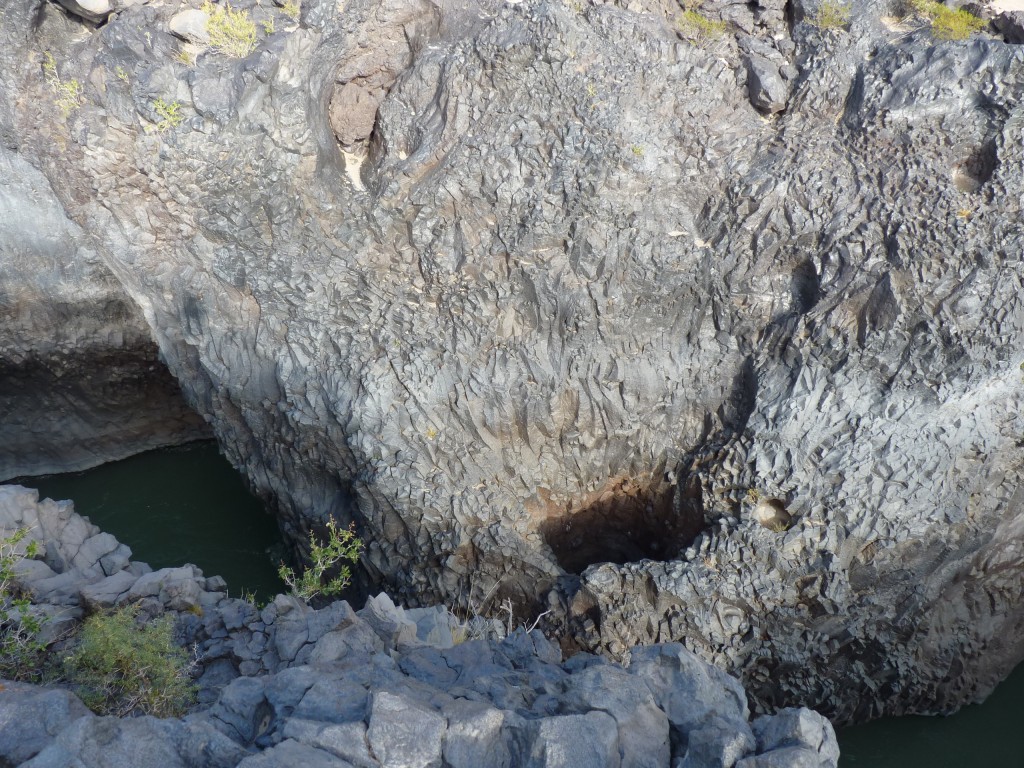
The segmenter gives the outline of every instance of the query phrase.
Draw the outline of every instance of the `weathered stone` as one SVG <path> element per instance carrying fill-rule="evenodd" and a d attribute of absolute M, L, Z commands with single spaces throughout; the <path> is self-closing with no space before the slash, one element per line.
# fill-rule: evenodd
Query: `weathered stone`
<path fill-rule="evenodd" d="M 7 765 L 20 765 L 36 755 L 61 731 L 76 719 L 93 716 L 77 697 L 65 690 L 5 681 L 0 689 L 0 763 Z"/>
<path fill-rule="evenodd" d="M 120 719 L 112 717 L 83 717 L 76 720 L 58 734 L 56 738 L 33 758 L 22 765 L 26 768 L 137 768 L 144 765 L 158 765 L 162 768 L 188 768 L 177 752 L 175 741 L 184 729 L 180 721 L 160 720 L 150 717 Z"/>
<path fill-rule="evenodd" d="M 175 35 L 189 42 L 205 45 L 209 43 L 210 38 L 208 29 L 209 15 L 204 10 L 190 8 L 179 12 L 172 16 L 169 22 L 169 29 Z"/>
<path fill-rule="evenodd" d="M 367 736 L 371 750 L 384 768 L 441 768 L 442 744 L 447 724 L 445 718 L 436 712 L 404 696 L 383 692 L 373 694 Z"/>
<path fill-rule="evenodd" d="M 568 715 L 544 718 L 530 725 L 533 739 L 525 766 L 529 768 L 617 768 L 621 765 L 615 720 L 603 712 L 591 712 L 584 715 Z"/>
<path fill-rule="evenodd" d="M 832 724 L 818 713 L 808 709 L 786 708 L 771 716 L 757 717 L 751 724 L 759 752 L 767 752 L 789 747 L 803 747 L 819 755 L 822 766 L 837 765 L 840 753 Z"/>
<path fill-rule="evenodd" d="M 785 82 L 780 74 L 779 67 L 760 55 L 754 54 L 749 54 L 744 57 L 747 73 L 747 87 L 751 104 L 756 108 L 769 114 L 780 112 L 786 108 L 789 94 Z"/>
<path fill-rule="evenodd" d="M 294 768 L 299 765 L 305 768 L 354 768 L 351 764 L 322 750 L 305 745 L 290 739 L 286 739 L 279 744 L 256 755 L 247 758 L 238 764 L 238 768 Z"/>

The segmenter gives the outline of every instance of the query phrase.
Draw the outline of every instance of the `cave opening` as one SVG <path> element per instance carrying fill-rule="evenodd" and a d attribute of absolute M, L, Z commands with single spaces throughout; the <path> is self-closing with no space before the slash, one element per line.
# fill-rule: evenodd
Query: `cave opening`
<path fill-rule="evenodd" d="M 666 481 L 652 485 L 643 485 L 631 480 L 619 480 L 587 498 L 584 503 L 561 514 L 549 517 L 539 530 L 561 567 L 569 573 L 581 574 L 591 565 L 606 562 L 621 564 L 643 560 L 670 560 L 692 542 L 703 526 L 704 514 L 700 490 L 698 485 L 677 486 Z"/>

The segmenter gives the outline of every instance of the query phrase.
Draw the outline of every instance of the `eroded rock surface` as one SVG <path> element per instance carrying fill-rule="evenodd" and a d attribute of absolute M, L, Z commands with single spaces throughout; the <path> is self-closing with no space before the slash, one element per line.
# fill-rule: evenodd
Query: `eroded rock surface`
<path fill-rule="evenodd" d="M 132 604 L 144 615 L 174 614 L 179 640 L 195 649 L 202 705 L 183 719 L 94 717 L 68 690 L 4 683 L 0 690 L 0 762 L 42 768 L 108 768 L 127 766 L 249 768 L 434 766 L 448 768 L 670 768 L 716 768 L 747 759 L 752 767 L 799 759 L 813 768 L 836 768 L 839 749 L 830 722 L 812 710 L 793 710 L 751 721 L 744 690 L 737 680 L 705 663 L 678 643 L 637 649 L 627 669 L 584 653 L 562 664 L 561 652 L 538 632 L 521 628 L 502 638 L 500 625 L 477 631 L 482 621 L 460 622 L 443 606 L 405 611 L 381 593 L 357 613 L 344 601 L 316 610 L 284 594 L 262 609 L 226 594 L 223 581 L 188 565 L 156 571 L 129 559 L 128 548 L 75 514 L 69 501 L 39 500 L 35 490 L 0 485 L 0 538 L 24 527 L 40 545 L 39 558 L 19 562 L 19 584 L 30 592 L 36 610 L 62 616 Z"/>
<path fill-rule="evenodd" d="M 813 3 L 704 4 L 701 11 L 732 25 L 720 41 L 680 39 L 673 3 L 303 1 L 300 17 L 252 6 L 263 26 L 255 53 L 239 60 L 208 49 L 191 65 L 169 21 L 195 2 L 128 7 L 97 29 L 73 23 L 47 3 L 25 1 L 5 8 L 0 100 L 8 146 L 52 181 L 68 216 L 95 238 L 98 256 L 141 307 L 167 362 L 232 459 L 279 508 L 295 539 L 329 515 L 355 520 L 368 540 L 367 570 L 413 599 L 439 598 L 488 609 L 509 598 L 523 614 L 549 607 L 581 647 L 622 655 L 635 643 L 674 639 L 739 673 L 761 706 L 805 702 L 845 720 L 890 712 L 947 710 L 983 695 L 1022 656 L 1020 466 L 1022 112 L 1022 52 L 993 31 L 964 42 L 940 42 L 912 19 L 895 31 L 885 2 L 857 3 L 847 29 L 812 27 Z M 82 82 L 81 103 L 63 112 L 41 57 L 50 49 L 63 79 Z M 759 498 L 779 499 L 792 519 L 766 529 L 751 516 Z"/>

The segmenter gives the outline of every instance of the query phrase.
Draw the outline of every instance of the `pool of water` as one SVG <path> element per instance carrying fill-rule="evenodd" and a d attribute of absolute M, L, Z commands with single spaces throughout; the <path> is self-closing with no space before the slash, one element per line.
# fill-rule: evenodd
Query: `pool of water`
<path fill-rule="evenodd" d="M 928 717 L 912 716 L 882 719 L 842 730 L 838 735 L 841 751 L 840 768 L 906 768 L 916 766 L 931 768 L 985 768 L 992 766 L 1011 768 L 1024 767 L 1024 665 L 1020 665 L 996 689 L 984 703 L 965 707 L 950 717 Z"/>
<path fill-rule="evenodd" d="M 276 521 L 248 491 L 240 475 L 219 452 L 215 442 L 201 442 L 175 448 L 151 451 L 79 473 L 22 478 L 10 482 L 38 489 L 42 497 L 73 500 L 76 511 L 132 548 L 133 559 L 146 562 L 155 569 L 192 563 L 200 567 L 206 576 L 219 575 L 225 579 L 232 597 L 249 591 L 262 601 L 285 589 L 275 570 L 284 550 Z"/>

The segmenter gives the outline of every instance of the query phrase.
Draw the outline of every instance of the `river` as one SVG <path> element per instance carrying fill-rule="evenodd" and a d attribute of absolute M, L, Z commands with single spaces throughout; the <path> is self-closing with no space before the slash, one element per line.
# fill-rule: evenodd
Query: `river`
<path fill-rule="evenodd" d="M 20 478 L 11 482 L 38 489 L 42 497 L 73 500 L 76 511 L 132 548 L 133 559 L 146 562 L 155 569 L 192 563 L 200 567 L 206 576 L 219 575 L 225 579 L 232 597 L 250 593 L 260 602 L 284 590 L 275 568 L 284 550 L 276 521 L 247 489 L 240 476 L 210 441 L 144 453 L 81 472 L 41 477 Z"/>

